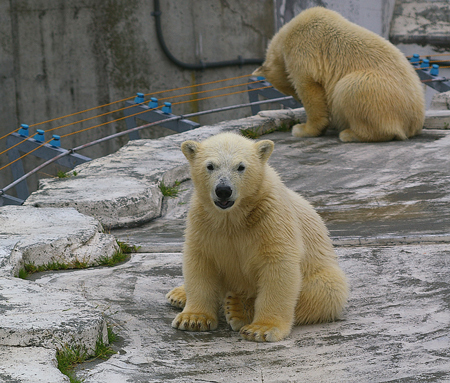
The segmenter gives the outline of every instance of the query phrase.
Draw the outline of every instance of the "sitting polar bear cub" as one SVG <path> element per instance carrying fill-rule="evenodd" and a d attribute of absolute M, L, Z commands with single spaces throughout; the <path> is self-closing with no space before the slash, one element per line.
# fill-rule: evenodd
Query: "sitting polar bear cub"
<path fill-rule="evenodd" d="M 185 141 L 180 148 L 190 163 L 191 174 L 195 189 L 188 214 L 183 263 L 184 286 L 177 287 L 166 295 L 171 305 L 185 309 L 171 322 L 174 328 L 192 331 L 204 331 L 216 329 L 218 325 L 218 313 L 222 302 L 227 321 L 233 330 L 238 331 L 244 339 L 259 341 L 278 341 L 289 335 L 293 324 L 307 324 L 331 321 L 338 318 L 347 300 L 348 289 L 345 275 L 339 267 L 326 227 L 319 216 L 308 202 L 284 185 L 277 174 L 267 163 L 274 147 L 273 141 L 267 140 L 256 142 L 233 133 L 226 133 L 211 137 L 200 143 L 193 141 Z"/>
<path fill-rule="evenodd" d="M 293 127 L 292 134 L 298 137 L 312 137 L 322 135 L 329 125 L 341 131 L 339 137 L 342 142 L 404 140 L 421 132 L 425 115 L 425 103 L 422 85 L 412 66 L 401 52 L 388 41 L 368 30 L 348 21 L 336 12 L 319 7 L 315 7 L 302 12 L 281 28 L 271 41 L 267 50 L 265 63 L 253 73 L 263 76 L 280 91 L 302 101 L 308 118 L 306 124 L 298 124 Z"/>

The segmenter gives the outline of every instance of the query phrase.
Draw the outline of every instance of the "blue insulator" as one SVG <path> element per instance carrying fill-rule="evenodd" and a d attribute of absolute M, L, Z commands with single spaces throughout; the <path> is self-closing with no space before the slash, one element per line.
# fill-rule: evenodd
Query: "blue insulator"
<path fill-rule="evenodd" d="M 134 100 L 135 103 L 143 103 L 144 101 L 144 94 L 142 93 L 137 93 L 137 95 L 135 99 Z"/>
<path fill-rule="evenodd" d="M 420 61 L 420 55 L 418 54 L 413 54 L 413 55 L 410 59 L 410 63 L 416 66 L 419 65 Z"/>
<path fill-rule="evenodd" d="M 45 141 L 44 130 L 38 129 L 35 131 L 37 132 L 34 136 L 35 141 L 39 142 L 43 142 Z"/>
<path fill-rule="evenodd" d="M 54 147 L 60 147 L 61 145 L 60 140 L 60 136 L 58 135 L 52 135 L 53 139 L 50 141 L 50 145 Z"/>
<path fill-rule="evenodd" d="M 153 109 L 158 107 L 158 99 L 154 97 L 151 97 L 150 99 L 151 101 L 149 102 L 148 107 Z"/>
<path fill-rule="evenodd" d="M 429 61 L 428 59 L 424 59 L 421 64 L 420 67 L 423 70 L 428 70 L 429 68 Z"/>
<path fill-rule="evenodd" d="M 162 108 L 162 112 L 166 114 L 171 114 L 172 112 L 171 103 L 169 102 L 165 102 L 163 107 Z"/>
<path fill-rule="evenodd" d="M 22 136 L 23 137 L 28 137 L 29 135 L 29 125 L 25 124 L 21 124 L 21 128 L 19 129 L 18 134 Z"/>
<path fill-rule="evenodd" d="M 439 65 L 437 64 L 433 64 L 431 69 L 430 71 L 430 75 L 434 76 L 438 76 L 439 74 Z"/>
<path fill-rule="evenodd" d="M 263 76 L 257 76 L 257 80 L 260 81 L 264 81 L 265 79 L 265 77 Z"/>

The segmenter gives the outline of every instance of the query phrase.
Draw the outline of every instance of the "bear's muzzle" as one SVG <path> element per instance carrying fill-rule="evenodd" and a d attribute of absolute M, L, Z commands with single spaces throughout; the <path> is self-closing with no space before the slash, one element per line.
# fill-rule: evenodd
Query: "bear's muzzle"
<path fill-rule="evenodd" d="M 232 205 L 233 207 L 234 202 L 233 200 L 229 200 L 233 192 L 230 186 L 223 183 L 221 183 L 216 186 L 215 190 L 215 194 L 218 198 L 218 200 L 214 200 L 215 205 L 222 209 L 226 209 L 231 207 Z"/>

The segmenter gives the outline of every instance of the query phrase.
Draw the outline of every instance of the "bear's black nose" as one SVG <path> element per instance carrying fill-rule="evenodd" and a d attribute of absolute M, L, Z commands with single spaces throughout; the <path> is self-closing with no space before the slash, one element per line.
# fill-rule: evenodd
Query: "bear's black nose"
<path fill-rule="evenodd" d="M 220 185 L 220 184 L 216 187 L 215 192 L 216 194 L 219 199 L 223 201 L 223 200 L 227 200 L 232 194 L 232 190 L 230 186 L 224 185 Z"/>

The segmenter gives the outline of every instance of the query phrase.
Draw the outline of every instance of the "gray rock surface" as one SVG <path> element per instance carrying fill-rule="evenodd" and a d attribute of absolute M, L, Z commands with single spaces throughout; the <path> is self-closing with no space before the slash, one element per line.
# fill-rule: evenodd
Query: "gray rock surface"
<path fill-rule="evenodd" d="M 54 350 L 38 347 L 10 347 L 0 346 L 0 382 L 5 383 L 19 382 L 22 383 L 56 383 L 69 382 L 69 378 L 63 375 L 57 368 L 57 363 Z"/>
<path fill-rule="evenodd" d="M 0 382 L 10 382 L 33 383 L 38 382 L 53 383 L 69 381 L 57 369 L 55 359 L 55 350 L 67 346 L 82 346 L 92 355 L 99 339 L 108 342 L 105 317 L 102 312 L 88 302 L 83 296 L 83 289 L 70 292 L 61 287 L 57 289 L 14 277 L 27 264 L 38 266 L 56 263 L 72 266 L 76 261 L 91 265 L 96 264 L 100 257 L 111 257 L 118 248 L 115 237 L 104 233 L 102 227 L 96 219 L 81 214 L 73 208 L 41 208 L 17 206 L 2 206 L 0 210 Z"/>
<path fill-rule="evenodd" d="M 8 346 L 62 348 L 66 345 L 82 345 L 92 354 L 95 349 L 96 341 L 100 338 L 107 344 L 106 323 L 102 313 L 84 299 L 82 290 L 70 292 L 64 290 L 64 285 L 56 289 L 36 283 L 15 278 L 9 278 L 1 277 L 0 282 L 0 311 L 1 315 L 0 336 L 0 346 Z"/>
<path fill-rule="evenodd" d="M 134 254 L 129 262 L 113 269 L 101 269 L 44 275 L 38 278 L 39 283 L 54 287 L 64 287 L 75 291 L 84 286 L 89 301 L 107 309 L 106 314 L 116 325 L 115 330 L 121 339 L 116 345 L 118 353 L 105 362 L 85 365 L 78 370 L 78 377 L 84 378 L 86 383 L 157 382 L 354 382 L 408 381 L 443 382 L 450 380 L 450 355 L 449 342 L 450 320 L 448 303 L 450 252 L 448 244 L 436 245 L 381 246 L 369 247 L 337 247 L 341 266 L 349 276 L 351 287 L 350 299 L 342 320 L 334 323 L 295 327 L 289 337 L 281 342 L 266 344 L 245 341 L 228 327 L 223 317 L 216 331 L 200 333 L 183 332 L 172 328 L 171 323 L 178 311 L 166 302 L 165 295 L 170 289 L 182 283 L 181 268 L 181 253 L 153 254 Z"/>
<path fill-rule="evenodd" d="M 118 249 L 115 238 L 111 235 L 103 233 L 103 229 L 97 220 L 91 217 L 81 214 L 73 208 L 38 208 L 19 206 L 5 206 L 0 209 L 0 275 L 18 275 L 18 271 L 26 264 L 32 264 L 39 266 L 56 262 L 70 265 L 77 261 L 91 265 L 96 264 L 100 257 L 110 257 Z"/>
<path fill-rule="evenodd" d="M 335 132 L 328 132 L 325 136 L 300 140 L 283 131 L 263 136 L 276 142 L 270 162 L 288 186 L 304 195 L 326 220 L 343 267 L 349 277 L 353 291 L 343 320 L 335 323 L 295 328 L 289 338 L 274 344 L 258 344 L 242 340 L 222 321 L 218 331 L 207 333 L 186 333 L 172 329 L 170 324 L 177 311 L 166 303 L 164 296 L 172 287 L 182 283 L 181 262 L 184 222 L 192 189 L 186 162 L 178 147 L 186 139 L 202 139 L 222 131 L 262 125 L 264 130 L 305 116 L 284 111 L 263 113 L 249 122 L 240 120 L 159 140 L 132 142 L 116 154 L 84 164 L 76 177 L 45 182 L 42 190 L 31 196 L 25 207 L 1 207 L 0 212 L 0 257 L 1 261 L 0 290 L 0 353 L 5 356 L 12 344 L 15 348 L 9 359 L 0 359 L 0 380 L 28 382 L 33 378 L 21 375 L 27 367 L 42 364 L 43 374 L 53 369 L 55 347 L 64 343 L 83 344 L 92 349 L 99 335 L 105 337 L 105 318 L 114 325 L 120 339 L 114 346 L 118 352 L 105 362 L 96 361 L 82 366 L 77 374 L 88 382 L 189 382 L 196 381 L 241 382 L 416 381 L 450 381 L 448 337 L 450 322 L 448 302 L 450 280 L 446 271 L 450 262 L 450 153 L 450 130 L 425 130 L 422 135 L 403 142 L 341 144 Z M 111 233 L 128 243 L 142 246 L 139 254 L 132 255 L 130 261 L 116 267 L 36 274 L 31 282 L 11 278 L 23 262 L 49 262 L 59 253 L 70 259 L 92 244 L 90 255 L 96 256 L 106 250 L 112 237 L 101 233 L 98 221 L 65 206 L 71 206 L 117 229 Z M 182 181 L 177 198 L 162 197 L 157 186 L 160 181 L 172 186 L 176 180 Z M 19 360 L 22 349 L 24 362 L 14 370 L 11 366 Z M 148 221 L 151 217 L 156 218 L 141 227 L 121 228 Z M 36 358 L 27 359 L 30 349 L 36 350 Z M 122 180 L 124 187 L 113 188 L 117 180 Z M 58 370 L 54 369 L 54 382 L 58 381 Z M 47 208 L 56 204 L 65 208 Z"/>

